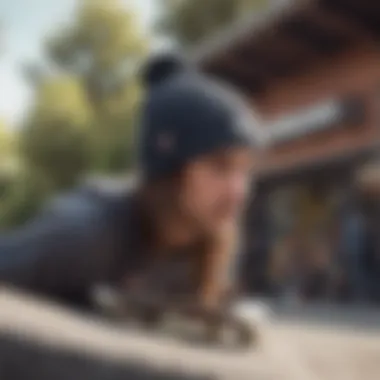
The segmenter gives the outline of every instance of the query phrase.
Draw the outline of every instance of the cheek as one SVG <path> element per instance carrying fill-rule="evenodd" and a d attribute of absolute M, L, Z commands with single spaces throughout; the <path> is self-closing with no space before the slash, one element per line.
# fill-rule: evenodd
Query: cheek
<path fill-rule="evenodd" d="M 230 182 L 232 183 L 231 184 L 230 189 L 231 198 L 240 203 L 245 201 L 249 195 L 250 189 L 250 182 L 249 177 L 245 176 L 241 176 Z"/>
<path fill-rule="evenodd" d="M 197 175 L 187 182 L 184 191 L 184 202 L 190 210 L 200 215 L 209 213 L 224 197 L 223 182 L 217 176 L 203 175 L 200 171 Z"/>
<path fill-rule="evenodd" d="M 227 176 L 221 180 L 216 188 L 216 191 L 221 199 L 223 199 L 225 203 L 228 203 L 230 207 L 238 207 L 243 203 L 244 203 L 249 193 L 250 186 L 250 182 L 247 176 L 232 173 L 230 176 Z"/>
<path fill-rule="evenodd" d="M 250 183 L 250 176 L 241 170 L 233 170 L 225 171 L 211 170 L 206 167 L 206 169 L 194 171 L 187 176 L 184 184 L 183 193 L 183 205 L 186 210 L 195 217 L 204 221 L 209 220 L 210 222 L 214 219 L 227 218 L 236 216 L 242 208 L 249 193 Z"/>

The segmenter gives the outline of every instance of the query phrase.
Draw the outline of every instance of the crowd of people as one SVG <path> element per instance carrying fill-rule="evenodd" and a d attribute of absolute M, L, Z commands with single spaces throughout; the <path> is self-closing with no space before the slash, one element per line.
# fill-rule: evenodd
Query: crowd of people
<path fill-rule="evenodd" d="M 294 251 L 289 256 L 288 268 L 283 271 L 283 275 L 278 276 L 279 281 L 273 280 L 274 290 L 277 294 L 295 296 L 299 299 L 348 300 L 358 302 L 380 302 L 380 257 L 377 246 L 376 224 L 374 218 L 369 217 L 352 203 L 342 213 L 335 226 L 331 229 L 330 234 L 316 234 L 313 240 L 303 239 L 303 236 L 290 236 L 287 249 Z M 272 266 L 275 273 L 278 266 L 286 263 L 276 263 L 276 258 Z M 274 272 L 272 278 L 277 279 Z"/>
<path fill-rule="evenodd" d="M 251 291 L 267 294 L 283 299 L 290 299 L 298 301 L 323 301 L 369 303 L 380 303 L 380 242 L 377 212 L 374 204 L 364 207 L 360 201 L 351 200 L 346 202 L 336 214 L 331 223 L 309 233 L 301 229 L 293 228 L 280 239 L 275 242 L 268 236 L 261 232 L 262 237 L 257 238 L 245 269 L 248 272 L 244 275 Z M 250 268 L 256 267 L 256 270 L 247 270 Z"/>

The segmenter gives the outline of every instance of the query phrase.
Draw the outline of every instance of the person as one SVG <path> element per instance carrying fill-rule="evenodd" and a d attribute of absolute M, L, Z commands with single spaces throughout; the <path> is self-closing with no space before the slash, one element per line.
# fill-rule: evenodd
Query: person
<path fill-rule="evenodd" d="M 107 284 L 127 289 L 140 286 L 154 269 L 166 262 L 171 269 L 165 272 L 151 288 L 164 292 L 177 290 L 178 283 L 168 281 L 174 276 L 182 280 L 186 278 L 197 302 L 205 307 L 217 307 L 234 270 L 238 243 L 238 226 L 252 183 L 252 171 L 264 141 L 262 132 L 250 108 L 236 91 L 203 73 L 178 54 L 168 53 L 152 58 L 142 71 L 147 93 L 141 108 L 138 141 L 138 162 L 135 180 L 121 189 L 105 189 L 101 187 L 81 186 L 52 200 L 36 218 L 24 226 L 0 237 L 0 282 L 73 305 L 91 305 L 91 293 L 97 284 Z M 173 271 L 172 261 L 177 263 Z"/>
<path fill-rule="evenodd" d="M 346 202 L 343 212 L 343 218 L 341 224 L 341 237 L 340 248 L 344 269 L 345 267 L 346 277 L 350 290 L 352 296 L 355 301 L 363 302 L 368 300 L 369 293 L 367 273 L 365 267 L 365 250 L 367 235 L 365 219 L 355 196 Z"/>
<path fill-rule="evenodd" d="M 376 218 L 376 211 L 367 216 L 367 234 L 365 247 L 364 251 L 365 267 L 366 271 L 370 297 L 371 302 L 379 303 L 380 299 L 380 257 L 378 234 L 378 224 Z"/>
<path fill-rule="evenodd" d="M 331 275 L 331 253 L 327 239 L 323 232 L 321 231 L 314 236 L 309 247 L 308 256 L 304 270 L 303 293 L 308 300 L 320 300 L 322 299 L 326 301 L 330 297 Z"/>

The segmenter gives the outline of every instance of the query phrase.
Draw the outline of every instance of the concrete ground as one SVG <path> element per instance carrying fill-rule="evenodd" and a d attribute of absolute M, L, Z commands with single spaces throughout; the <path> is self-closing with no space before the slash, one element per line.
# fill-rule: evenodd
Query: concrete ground
<path fill-rule="evenodd" d="M 78 352 L 94 360 L 81 368 L 96 368 L 97 363 L 106 360 L 119 365 L 130 363 L 150 373 L 144 375 L 100 376 L 88 375 L 93 379 L 165 379 L 234 380 L 318 380 L 380 380 L 380 311 L 360 308 L 356 309 L 320 306 L 316 307 L 297 307 L 277 308 L 267 303 L 244 302 L 239 312 L 260 326 L 260 341 L 257 347 L 245 352 L 232 352 L 215 348 L 193 347 L 180 342 L 172 337 L 160 335 L 154 336 L 134 330 L 104 324 L 94 320 L 89 320 L 57 307 L 36 302 L 23 296 L 11 294 L 4 291 L 0 296 L 0 332 L 6 332 L 14 337 L 16 333 L 29 341 L 42 342 L 44 347 L 64 349 L 69 352 Z M 33 365 L 17 360 L 20 349 L 8 344 L 0 356 L 0 369 L 7 367 L 10 372 L 24 368 L 30 376 L 12 377 L 16 380 L 31 378 L 30 372 Z M 87 379 L 82 373 L 73 371 L 58 379 Z M 44 380 L 43 361 L 36 358 L 34 362 L 39 362 L 39 379 Z M 59 373 L 63 369 L 57 364 L 54 372 Z"/>
<path fill-rule="evenodd" d="M 321 328 L 316 328 L 305 330 L 305 327 L 296 327 L 282 326 L 274 329 L 277 338 L 284 342 L 288 342 L 295 356 L 300 363 L 310 375 L 310 379 L 358 380 L 362 379 L 375 380 L 380 378 L 380 333 L 372 334 L 368 332 L 361 332 L 353 330 L 340 330 Z"/>

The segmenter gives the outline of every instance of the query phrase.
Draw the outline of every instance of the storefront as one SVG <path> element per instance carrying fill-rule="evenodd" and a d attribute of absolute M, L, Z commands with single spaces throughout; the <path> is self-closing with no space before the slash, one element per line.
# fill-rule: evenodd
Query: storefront
<path fill-rule="evenodd" d="M 246 94 L 254 110 L 261 118 L 269 143 L 257 172 L 259 184 L 248 212 L 247 235 L 247 264 L 244 269 L 246 282 L 253 291 L 268 288 L 268 283 L 284 278 L 298 267 L 308 268 L 312 262 L 317 266 L 327 262 L 333 263 L 337 251 L 336 232 L 342 208 L 346 200 L 357 190 L 357 171 L 378 151 L 380 138 L 379 88 L 380 84 L 380 53 L 374 37 L 380 37 L 380 28 L 374 28 L 374 13 L 371 2 L 352 0 L 348 3 L 338 0 L 314 0 L 307 2 L 273 2 L 273 8 L 256 24 L 253 18 L 243 26 L 223 33 L 220 39 L 215 38 L 198 51 L 196 59 L 205 71 L 230 82 Z"/>
<path fill-rule="evenodd" d="M 357 180 L 363 194 L 374 200 L 380 200 L 380 159 L 377 159 L 364 165 L 358 170 L 357 175 Z"/>

